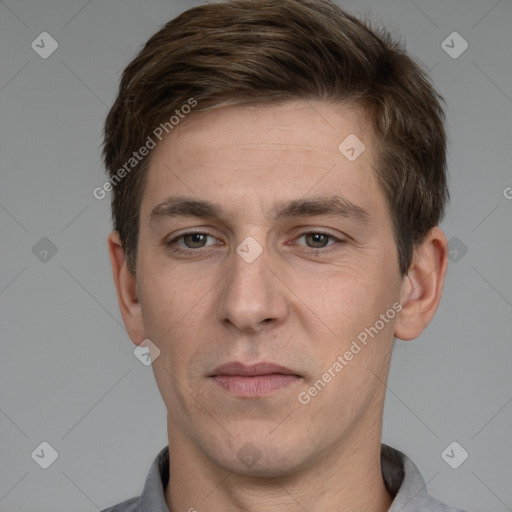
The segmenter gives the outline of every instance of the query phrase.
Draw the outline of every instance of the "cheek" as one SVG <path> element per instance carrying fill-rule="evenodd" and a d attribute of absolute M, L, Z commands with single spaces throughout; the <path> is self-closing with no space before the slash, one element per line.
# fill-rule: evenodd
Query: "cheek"
<path fill-rule="evenodd" d="M 152 335 L 155 339 L 155 341 L 163 336 L 172 327 L 179 315 L 179 304 L 174 298 L 173 294 L 168 293 L 167 287 L 163 286 L 163 282 L 155 283 L 147 282 L 142 291 L 140 298 L 141 308 L 147 336 L 151 338 Z"/>
<path fill-rule="evenodd" d="M 301 301 L 329 325 L 349 327 L 351 325 L 358 325 L 361 320 L 370 318 L 385 301 L 384 296 L 388 296 L 389 283 L 384 271 L 380 269 L 378 265 L 371 261 L 357 261 L 348 261 L 336 266 L 330 266 L 328 271 L 307 276 L 303 275 L 296 276 L 293 284 L 289 287 L 294 290 Z"/>
<path fill-rule="evenodd" d="M 213 314 L 211 297 L 195 279 L 185 279 L 173 270 L 166 273 L 152 274 L 148 271 L 141 289 L 140 300 L 146 336 L 158 346 L 161 352 L 161 361 L 166 369 L 176 378 L 183 381 L 196 351 L 201 351 L 201 343 L 209 331 L 204 327 L 208 321 L 211 326 Z"/>
<path fill-rule="evenodd" d="M 144 276 L 139 285 L 139 298 L 146 329 L 150 334 L 161 336 L 167 332 L 176 324 L 187 320 L 201 302 L 201 298 L 205 293 L 192 276 L 186 277 L 183 272 L 168 265 L 162 264 L 162 260 L 156 256 L 143 258 L 139 261 L 140 267 L 140 275 Z"/>
<path fill-rule="evenodd" d="M 388 347 L 393 337 L 393 327 L 396 315 L 393 305 L 399 302 L 401 278 L 393 266 L 395 253 L 391 245 L 385 246 L 381 245 L 367 252 L 365 257 L 335 269 L 328 279 L 324 279 L 321 293 L 312 293 L 308 283 L 300 289 L 304 302 L 323 323 L 329 342 L 323 346 L 325 351 L 321 358 L 324 364 L 332 364 L 339 355 L 350 349 L 352 341 L 360 339 L 362 351 L 353 357 L 361 361 L 366 360 L 376 362 L 387 358 Z M 380 315 L 385 315 L 384 321 Z"/>

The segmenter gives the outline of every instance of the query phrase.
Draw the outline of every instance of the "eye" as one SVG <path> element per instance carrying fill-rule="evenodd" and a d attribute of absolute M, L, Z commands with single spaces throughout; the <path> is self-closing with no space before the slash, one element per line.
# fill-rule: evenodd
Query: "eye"
<path fill-rule="evenodd" d="M 211 245 L 215 244 L 215 238 L 210 235 L 206 233 L 200 232 L 188 232 L 180 235 L 165 244 L 173 250 L 179 252 L 185 252 L 190 249 L 199 249 Z M 213 242 L 211 243 L 206 243 L 209 237 Z M 177 243 L 181 241 L 183 242 L 183 244 Z"/>
<path fill-rule="evenodd" d="M 341 242 L 343 241 L 333 236 L 326 233 L 318 232 L 308 232 L 303 234 L 298 238 L 296 240 L 304 239 L 306 243 L 306 247 L 313 249 L 323 249 L 326 247 L 333 245 L 337 242 Z M 328 243 L 330 239 L 333 243 Z M 311 251 L 314 252 L 319 252 L 317 251 Z M 302 243 L 298 245 L 303 245 Z"/>

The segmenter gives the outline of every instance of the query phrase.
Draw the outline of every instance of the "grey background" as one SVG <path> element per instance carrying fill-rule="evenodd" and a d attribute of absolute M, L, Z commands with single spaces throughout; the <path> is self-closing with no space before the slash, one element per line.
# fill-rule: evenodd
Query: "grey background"
<path fill-rule="evenodd" d="M 120 73 L 145 41 L 165 22 L 199 1 L 129 0 L 0 0 L 0 177 L 0 227 L 1 231 L 0 302 L 1 341 L 0 376 L 0 510 L 4 512 L 94 511 L 139 494 L 152 459 L 166 443 L 166 412 L 150 369 L 136 359 L 119 314 L 105 241 L 110 228 L 109 201 L 95 199 L 91 191 L 105 182 L 100 156 L 102 122 L 116 94 Z M 511 239 L 512 195 L 512 84 L 512 3 L 508 0 L 430 0 L 344 1 L 349 11 L 366 15 L 406 40 L 408 50 L 425 65 L 447 103 L 447 122 L 450 140 L 449 165 L 452 200 L 443 227 L 454 251 L 439 312 L 424 334 L 414 342 L 396 342 L 386 401 L 383 440 L 407 453 L 422 471 L 432 494 L 442 500 L 475 512 L 512 511 L 512 403 L 511 359 L 512 307 Z M 442 451 L 455 440 L 470 454 L 458 469 L 451 469 L 440 456 Z M 48 31 L 60 46 L 48 59 L 42 59 L 30 46 L 42 31 Z M 60 454 L 46 471 L 36 464 L 30 454 L 45 440 Z M 468 42 L 468 49 L 455 60 L 440 45 L 455 30 Z M 58 252 L 44 256 L 32 247 L 44 236 L 51 240 Z M 469 249 L 462 257 L 461 243 Z"/>

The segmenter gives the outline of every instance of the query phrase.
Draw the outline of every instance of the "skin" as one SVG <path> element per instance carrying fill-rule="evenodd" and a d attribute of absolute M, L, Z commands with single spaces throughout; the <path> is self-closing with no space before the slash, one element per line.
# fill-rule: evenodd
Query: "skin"
<path fill-rule="evenodd" d="M 447 239 L 439 228 L 433 228 L 416 252 L 407 276 L 400 276 L 390 214 L 374 171 L 373 143 L 368 124 L 357 111 L 317 102 L 297 101 L 270 107 L 227 107 L 186 119 L 154 150 L 142 202 L 136 276 L 129 272 L 117 232 L 109 236 L 109 249 L 121 313 L 134 345 L 149 338 L 161 351 L 152 368 L 169 415 L 167 424 L 170 455 L 170 478 L 165 500 L 172 511 L 227 511 L 388 511 L 392 500 L 383 483 L 379 461 L 385 389 L 395 335 L 404 341 L 417 337 L 433 317 L 441 297 L 447 265 Z M 300 377 L 286 387 L 261 398 L 236 397 L 217 385 L 209 376 L 221 364 L 235 360 L 246 365 L 271 361 L 291 369 Z M 340 215 L 304 216 L 271 220 L 274 203 L 338 195 L 367 211 L 367 222 Z M 298 401 L 298 394 L 309 389 L 345 353 L 357 335 L 375 323 L 395 303 L 402 303 L 402 310 L 305 406 Z M 149 216 L 156 205 L 176 195 L 218 203 L 225 213 L 219 218 Z M 349 134 L 355 134 L 367 149 L 352 163 L 337 148 Z M 235 251 L 247 236 L 256 240 L 264 251 L 250 264 Z M 236 455 L 243 446 L 257 461 L 249 466 Z M 191 229 L 210 236 L 182 239 L 166 245 Z M 305 236 L 310 230 L 335 238 Z M 176 245 L 189 252 L 175 253 Z"/>

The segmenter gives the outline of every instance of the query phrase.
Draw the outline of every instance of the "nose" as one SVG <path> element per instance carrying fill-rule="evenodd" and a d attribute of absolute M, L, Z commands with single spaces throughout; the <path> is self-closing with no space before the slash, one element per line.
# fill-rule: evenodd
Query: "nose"
<path fill-rule="evenodd" d="M 258 332 L 270 324 L 277 326 L 284 321 L 288 313 L 288 303 L 285 296 L 286 288 L 277 276 L 277 270 L 273 269 L 268 251 L 264 249 L 262 253 L 253 261 L 249 263 L 237 253 L 233 252 L 231 269 L 221 283 L 220 294 L 217 307 L 218 320 L 223 324 L 247 333 L 254 333 Z"/>

